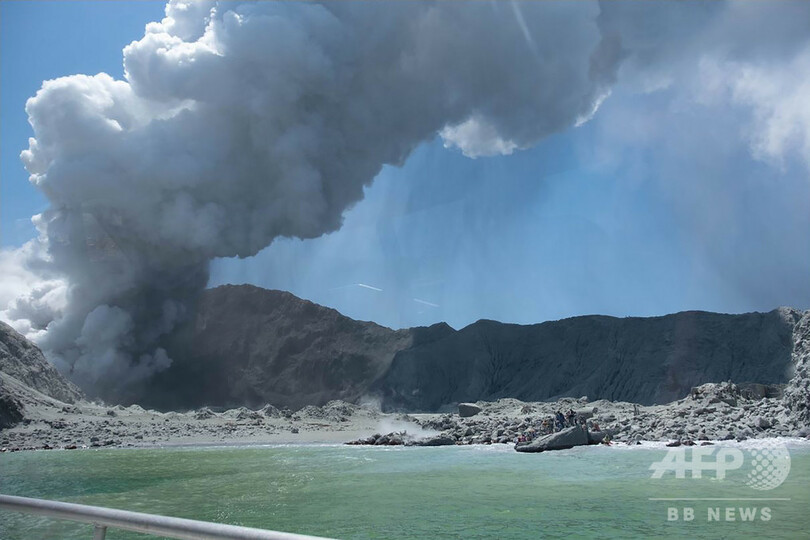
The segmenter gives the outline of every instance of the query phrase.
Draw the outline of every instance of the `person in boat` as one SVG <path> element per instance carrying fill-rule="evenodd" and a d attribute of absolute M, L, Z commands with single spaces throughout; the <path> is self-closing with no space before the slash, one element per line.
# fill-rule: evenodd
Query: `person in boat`
<path fill-rule="evenodd" d="M 555 414 L 556 420 L 556 431 L 558 431 L 562 430 L 565 426 L 565 419 L 561 411 L 558 410 Z"/>

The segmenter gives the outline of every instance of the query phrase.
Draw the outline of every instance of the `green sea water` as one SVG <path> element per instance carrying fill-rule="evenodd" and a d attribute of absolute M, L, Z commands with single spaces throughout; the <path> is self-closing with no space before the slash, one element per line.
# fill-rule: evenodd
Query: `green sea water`
<path fill-rule="evenodd" d="M 52 451 L 0 454 L 0 491 L 6 494 L 44 498 L 338 538 L 674 538 L 810 538 L 810 445 L 790 445 L 790 473 L 782 485 L 769 491 L 757 491 L 746 485 L 746 464 L 721 481 L 704 472 L 702 478 L 651 478 L 650 464 L 666 456 L 666 448 L 590 447 L 539 454 L 519 454 L 507 445 L 427 448 L 322 446 L 318 445 Z M 90 539 L 91 527 L 0 510 L 0 539 Z M 752 501 L 655 501 L 649 499 L 664 498 L 777 498 L 790 500 Z M 694 509 L 693 521 L 668 520 L 668 507 Z M 108 539 L 148 538 L 134 533 L 109 530 Z M 739 507 L 757 508 L 754 521 L 741 521 Z M 708 521 L 708 507 L 720 507 L 722 521 Z M 734 521 L 725 521 L 727 507 L 733 508 Z M 762 521 L 762 508 L 770 508 L 770 520 Z"/>

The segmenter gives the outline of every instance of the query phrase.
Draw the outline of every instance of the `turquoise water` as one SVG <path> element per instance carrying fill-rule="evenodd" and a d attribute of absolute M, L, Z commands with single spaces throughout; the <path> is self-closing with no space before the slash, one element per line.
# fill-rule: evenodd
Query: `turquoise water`
<path fill-rule="evenodd" d="M 703 479 L 650 478 L 649 464 L 664 457 L 666 449 L 588 447 L 541 454 L 519 454 L 505 445 L 472 447 L 390 448 L 303 445 L 299 446 L 142 449 L 30 452 L 0 455 L 0 491 L 7 494 L 45 498 L 339 538 L 527 538 L 548 537 L 629 538 L 682 537 L 729 538 L 744 535 L 772 538 L 810 538 L 810 446 L 791 446 L 791 472 L 782 486 L 770 491 L 756 491 L 745 485 L 745 470 L 732 471 L 722 483 L 705 472 Z M 90 526 L 0 511 L 0 539 L 90 539 Z M 742 522 L 736 509 L 734 522 L 707 522 L 707 506 L 731 507 L 758 507 L 756 520 Z M 791 501 L 677 502 L 649 501 L 659 497 L 779 497 Z M 692 506 L 696 518 L 690 522 L 666 520 L 668 506 Z M 137 534 L 110 530 L 109 539 L 148 538 Z M 759 520 L 763 506 L 771 508 L 771 520 Z"/>

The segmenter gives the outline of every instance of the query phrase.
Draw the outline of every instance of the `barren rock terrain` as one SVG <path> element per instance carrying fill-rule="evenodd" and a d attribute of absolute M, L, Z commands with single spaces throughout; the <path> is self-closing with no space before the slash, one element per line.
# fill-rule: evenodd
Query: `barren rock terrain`
<path fill-rule="evenodd" d="M 392 330 L 373 323 L 353 320 L 335 311 L 283 292 L 244 286 L 222 286 L 204 292 L 194 320 L 167 345 L 174 363 L 118 403 L 135 403 L 162 410 L 198 408 L 205 405 L 229 408 L 244 406 L 258 408 L 268 403 L 297 409 L 305 405 L 322 405 L 331 400 L 355 402 L 366 397 L 379 398 L 384 411 L 435 412 L 455 410 L 456 403 L 512 397 L 526 401 L 546 401 L 570 395 L 653 405 L 681 399 L 692 387 L 708 382 L 786 384 L 792 375 L 796 328 L 805 313 L 786 307 L 767 312 L 732 315 L 692 311 L 650 318 L 585 316 L 531 325 L 520 325 L 481 320 L 457 331 L 442 322 L 429 327 Z"/>
<path fill-rule="evenodd" d="M 87 398 L 48 363 L 38 348 L 8 326 L 0 323 L 0 450 L 192 444 L 234 444 L 311 442 L 421 445 L 514 443 L 519 439 L 530 439 L 547 430 L 555 411 L 575 411 L 591 429 L 609 433 L 615 442 L 740 440 L 770 437 L 807 437 L 810 433 L 810 313 L 791 309 L 732 316 L 693 312 L 649 319 L 579 318 L 530 326 L 506 325 L 485 320 L 457 332 L 444 325 L 399 331 L 357 321 L 285 293 L 238 287 L 235 294 L 251 296 L 230 306 L 234 293 L 225 287 L 217 293 L 223 296 L 202 311 L 195 328 L 196 350 L 208 352 L 199 364 L 172 367 L 160 384 L 178 384 L 177 404 L 192 400 L 197 405 L 169 411 L 108 404 Z M 662 405 L 649 402 L 678 391 L 677 397 Z M 644 400 L 604 399 L 604 395 L 631 395 Z M 594 389 L 594 395 L 572 391 Z M 327 400 L 332 395 L 348 398 Z"/>

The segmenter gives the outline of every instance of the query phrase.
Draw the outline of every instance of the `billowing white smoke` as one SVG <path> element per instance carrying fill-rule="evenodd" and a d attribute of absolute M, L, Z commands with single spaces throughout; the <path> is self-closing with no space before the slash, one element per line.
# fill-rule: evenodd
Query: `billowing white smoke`
<path fill-rule="evenodd" d="M 47 283 L 18 280 L 24 294 L 2 314 L 37 340 L 59 366 L 87 389 L 111 396 L 120 388 L 171 363 L 160 342 L 187 316 L 197 294 L 206 286 L 208 263 L 214 257 L 252 256 L 279 236 L 313 238 L 340 228 L 343 211 L 362 199 L 364 189 L 385 164 L 401 164 L 418 144 L 439 135 L 470 157 L 510 152 L 590 117 L 609 89 L 620 55 L 616 39 L 602 39 L 596 21 L 599 10 L 596 4 L 408 3 L 211 3 L 195 1 L 169 3 L 164 21 L 147 25 L 144 37 L 124 48 L 125 81 L 104 74 L 71 76 L 46 82 L 26 106 L 35 135 L 22 157 L 33 184 L 49 198 L 50 209 L 35 219 L 41 237 L 25 248 L 28 268 Z"/>
<path fill-rule="evenodd" d="M 72 76 L 46 82 L 26 106 L 35 135 L 22 157 L 33 184 L 49 198 L 50 209 L 34 219 L 41 237 L 17 251 L 0 253 L 0 316 L 37 340 L 53 361 L 87 389 L 113 396 L 121 388 L 170 365 L 164 342 L 193 311 L 195 298 L 205 286 L 211 258 L 253 255 L 279 237 L 314 238 L 339 228 L 344 211 L 362 199 L 365 189 L 385 164 L 401 164 L 418 144 L 436 137 L 470 157 L 510 153 L 592 117 L 617 80 L 634 91 L 652 92 L 678 84 L 687 90 L 682 102 L 728 101 L 753 110 L 751 145 L 762 156 L 779 160 L 788 149 L 808 150 L 810 123 L 803 91 L 807 86 L 809 3 L 481 2 L 244 3 L 170 2 L 162 22 L 148 24 L 144 37 L 124 48 L 125 81 L 104 74 Z"/>

